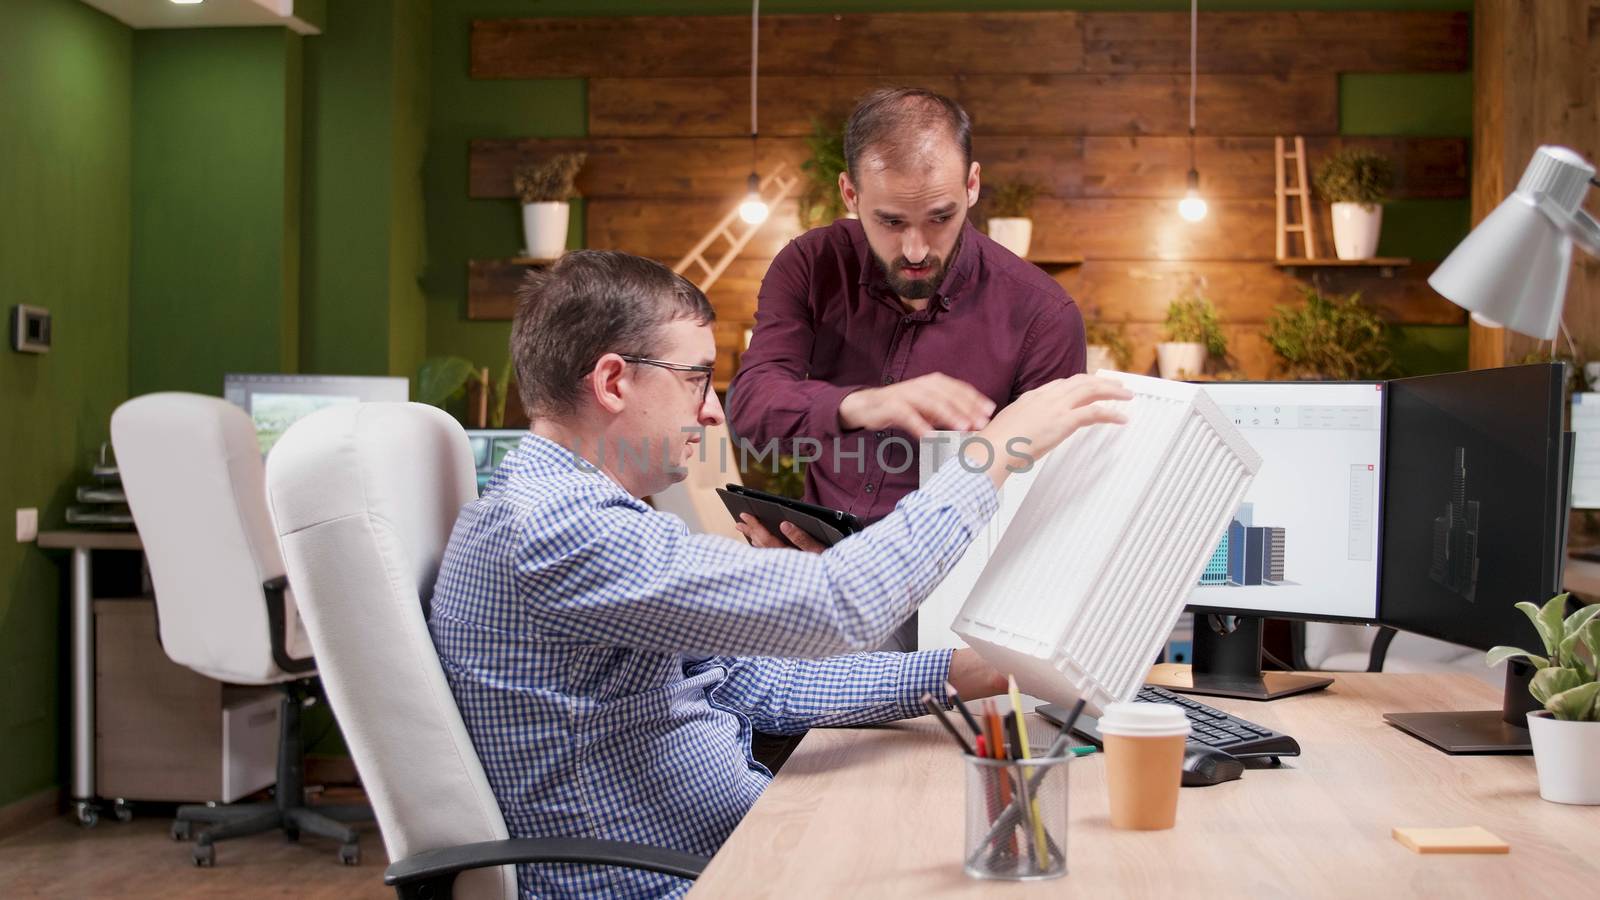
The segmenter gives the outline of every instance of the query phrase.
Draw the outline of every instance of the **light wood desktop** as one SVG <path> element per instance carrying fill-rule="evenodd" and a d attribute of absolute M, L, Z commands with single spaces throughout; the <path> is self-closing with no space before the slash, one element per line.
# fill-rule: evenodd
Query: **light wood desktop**
<path fill-rule="evenodd" d="M 962 873 L 964 781 L 960 755 L 930 716 L 879 728 L 814 730 L 807 737 L 698 881 L 692 897 L 831 897 L 1023 896 L 1436 897 L 1588 896 L 1600 879 L 1600 807 L 1565 806 L 1540 800 L 1531 756 L 1448 756 L 1384 723 L 1382 712 L 1498 708 L 1499 692 L 1468 675 L 1342 674 L 1325 690 L 1266 703 L 1205 697 L 1209 704 L 1298 738 L 1304 753 L 1276 769 L 1249 769 L 1240 781 L 1181 791 L 1177 827 L 1167 832 L 1122 832 L 1109 827 L 1103 758 L 1098 753 L 1071 763 L 1067 877 L 1028 885 L 979 882 Z M 1512 846 L 1508 856 L 1419 856 L 1390 837 L 1394 826 L 1484 826 Z M 1054 731 L 1035 717 L 1036 742 Z"/>

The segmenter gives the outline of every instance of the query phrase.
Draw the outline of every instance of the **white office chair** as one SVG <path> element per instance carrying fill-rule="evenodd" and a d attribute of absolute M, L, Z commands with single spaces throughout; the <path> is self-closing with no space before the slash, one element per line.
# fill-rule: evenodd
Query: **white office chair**
<path fill-rule="evenodd" d="M 1472 648 L 1388 628 L 1375 628 L 1356 625 L 1308 622 L 1303 624 L 1302 661 L 1295 664 L 1303 668 L 1327 671 L 1360 671 L 1410 674 L 1421 673 L 1467 673 L 1497 688 L 1504 684 L 1505 664 L 1490 668 L 1484 665 L 1484 652 Z"/>
<path fill-rule="evenodd" d="M 339 822 L 371 819 L 365 806 L 305 806 L 302 764 L 301 708 L 316 696 L 316 668 L 298 621 L 266 505 L 262 459 L 253 423 L 244 411 L 218 398 L 184 393 L 156 393 L 123 403 L 112 415 L 111 432 L 123 484 L 142 542 L 154 587 L 161 645 L 170 659 L 201 674 L 230 684 L 277 685 L 283 692 L 274 803 L 179 806 L 173 828 L 174 839 L 188 840 L 193 822 L 214 825 L 196 834 L 192 859 L 201 867 L 215 864 L 215 841 L 281 828 L 292 841 L 303 831 L 339 840 L 341 860 L 353 864 L 359 861 L 358 834 Z"/>
<path fill-rule="evenodd" d="M 384 879 L 404 898 L 516 898 L 515 863 L 568 862 L 621 865 L 694 879 L 707 860 L 687 854 L 633 844 L 582 839 L 508 839 L 508 832 L 440 665 L 426 623 L 425 610 L 458 510 L 476 497 L 474 465 L 465 432 L 447 413 L 421 404 L 373 403 L 331 407 L 298 421 L 276 445 L 267 466 L 267 485 L 272 513 L 325 686 L 375 811 L 392 862 Z"/>

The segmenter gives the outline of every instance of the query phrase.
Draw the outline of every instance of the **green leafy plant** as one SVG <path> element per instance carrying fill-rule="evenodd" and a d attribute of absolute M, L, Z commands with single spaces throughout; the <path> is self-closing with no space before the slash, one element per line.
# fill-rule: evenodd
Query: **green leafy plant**
<path fill-rule="evenodd" d="M 989 218 L 1028 218 L 1034 203 L 1041 190 L 1040 186 L 1028 181 L 1018 180 L 1016 181 L 997 181 L 992 184 L 986 198 L 986 213 Z"/>
<path fill-rule="evenodd" d="M 1132 358 L 1132 349 L 1127 337 L 1124 324 L 1119 322 L 1108 322 L 1098 318 L 1085 321 L 1086 345 L 1099 345 L 1107 347 L 1118 369 L 1126 371 L 1130 367 Z"/>
<path fill-rule="evenodd" d="M 843 126 L 831 126 L 821 119 L 812 119 L 812 133 L 805 139 L 811 156 L 800 165 L 805 179 L 798 202 L 798 212 L 801 228 L 809 228 L 828 224 L 849 214 L 839 190 L 839 175 L 847 169 L 843 146 Z"/>
<path fill-rule="evenodd" d="M 1563 593 L 1553 597 L 1541 608 L 1527 601 L 1516 604 L 1531 620 L 1545 648 L 1543 656 L 1510 646 L 1496 646 L 1486 654 L 1486 665 L 1493 666 L 1513 658 L 1524 658 L 1537 670 L 1530 684 L 1530 693 L 1558 720 L 1600 722 L 1600 684 L 1597 680 L 1597 661 L 1600 657 L 1600 605 L 1586 605 L 1569 616 L 1564 614 L 1570 595 Z"/>
<path fill-rule="evenodd" d="M 1393 183 L 1393 166 L 1387 158 L 1370 150 L 1359 148 L 1347 148 L 1331 154 L 1317 170 L 1314 180 L 1317 191 L 1328 203 L 1352 202 L 1368 205 L 1385 203 Z"/>
<path fill-rule="evenodd" d="M 468 383 L 478 378 L 479 368 L 469 360 L 455 356 L 442 356 L 425 359 L 419 367 L 417 377 L 417 401 L 444 409 L 458 415 L 456 402 L 463 396 Z M 501 368 L 498 377 L 488 385 L 489 393 L 486 427 L 504 428 L 506 407 L 509 396 L 512 370 L 509 357 Z"/>
<path fill-rule="evenodd" d="M 1584 365 L 1594 357 L 1586 345 L 1576 349 L 1543 351 L 1536 349 L 1523 355 L 1515 364 L 1519 365 L 1540 364 L 1554 362 L 1565 362 L 1568 366 L 1567 380 L 1569 389 L 1579 393 L 1593 391 L 1596 386 L 1591 384 Z"/>
<path fill-rule="evenodd" d="M 575 180 L 586 159 L 586 153 L 559 153 L 539 162 L 519 166 L 514 175 L 514 189 L 523 205 L 544 202 L 567 202 L 577 197 Z"/>
<path fill-rule="evenodd" d="M 1188 343 L 1200 343 L 1206 346 L 1208 354 L 1219 359 L 1226 357 L 1228 349 L 1226 337 L 1221 328 L 1215 307 L 1209 299 L 1197 294 L 1186 294 L 1173 301 L 1168 307 L 1163 331 L 1168 341 Z"/>
<path fill-rule="evenodd" d="M 1326 297 L 1313 287 L 1305 287 L 1305 303 L 1297 308 L 1277 306 L 1267 321 L 1267 341 L 1280 360 L 1284 373 L 1291 379 L 1314 380 L 1361 380 L 1385 377 L 1392 371 L 1394 363 L 1388 326 L 1374 312 L 1361 304 L 1359 291 L 1344 297 Z"/>

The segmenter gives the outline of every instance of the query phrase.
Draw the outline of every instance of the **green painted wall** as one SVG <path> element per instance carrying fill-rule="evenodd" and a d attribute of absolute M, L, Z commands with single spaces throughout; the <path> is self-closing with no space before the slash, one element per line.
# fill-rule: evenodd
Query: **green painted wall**
<path fill-rule="evenodd" d="M 429 8 L 428 0 L 335 1 L 328 4 L 325 30 L 307 47 L 304 238 L 300 364 L 304 372 L 345 374 L 413 374 L 424 350 L 423 302 L 418 282 L 425 255 L 420 173 L 427 135 Z"/>
<path fill-rule="evenodd" d="M 0 5 L 0 309 L 21 303 L 49 307 L 54 318 L 54 350 L 39 357 L 0 348 L 0 554 L 0 806 L 59 784 L 66 661 L 59 636 L 64 618 L 63 560 L 12 540 L 12 509 L 38 506 L 44 527 L 59 527 L 72 485 L 83 477 L 106 432 L 110 413 L 128 394 L 131 91 L 132 39 L 127 28 L 76 0 L 8 0 Z"/>
<path fill-rule="evenodd" d="M 466 196 L 468 143 L 472 138 L 581 137 L 587 133 L 583 80 L 474 80 L 469 77 L 468 36 L 471 19 L 508 16 L 749 14 L 745 0 L 550 0 L 532 5 L 506 0 L 434 0 L 433 96 L 425 186 L 429 224 L 427 277 L 427 355 L 461 355 L 497 371 L 508 354 L 509 323 L 465 321 L 465 270 L 469 258 L 513 256 L 521 244 L 518 206 L 508 200 L 469 200 Z M 1471 135 L 1471 78 L 1469 73 L 1408 74 L 1344 76 L 1341 82 L 1341 131 L 1351 134 Z M 1439 260 L 1467 233 L 1468 201 L 1462 200 L 1405 200 L 1388 207 L 1381 253 L 1423 260 Z M 1188 10 L 1188 0 L 1006 0 L 990 4 L 966 0 L 864 0 L 849 6 L 852 11 L 944 11 L 981 9 Z M 1402 370 L 1406 374 L 1466 368 L 1466 326 L 1400 328 L 1395 345 Z M 1206 0 L 1205 10 L 1472 10 L 1472 0 Z M 767 0 L 764 13 L 839 11 L 840 3 Z M 570 245 L 577 247 L 584 230 L 581 205 L 574 207 Z"/>
<path fill-rule="evenodd" d="M 135 395 L 160 389 L 220 394 L 224 372 L 235 371 L 294 372 L 298 364 L 299 223 L 301 38 L 284 28 L 222 28 L 138 31 L 133 37 L 133 235 L 130 387 Z"/>

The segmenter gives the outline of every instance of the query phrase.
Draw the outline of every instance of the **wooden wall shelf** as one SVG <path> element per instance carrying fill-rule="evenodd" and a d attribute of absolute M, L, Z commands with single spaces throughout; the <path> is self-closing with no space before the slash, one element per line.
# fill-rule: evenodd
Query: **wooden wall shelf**
<path fill-rule="evenodd" d="M 548 267 L 556 260 L 514 257 L 513 258 L 469 260 L 468 266 L 466 319 L 476 321 L 510 321 L 514 316 L 516 304 L 516 291 L 527 269 Z"/>
<path fill-rule="evenodd" d="M 1364 259 L 1315 258 L 1280 258 L 1275 261 L 1275 266 L 1286 269 L 1292 277 L 1298 268 L 1377 268 L 1382 278 L 1392 278 L 1395 269 L 1410 266 L 1412 261 L 1408 258 L 1392 258 L 1379 257 Z"/>
<path fill-rule="evenodd" d="M 1066 256 L 1055 256 L 1037 257 L 1029 256 L 1028 261 L 1046 270 L 1069 268 L 1083 265 L 1085 261 L 1082 257 Z"/>

